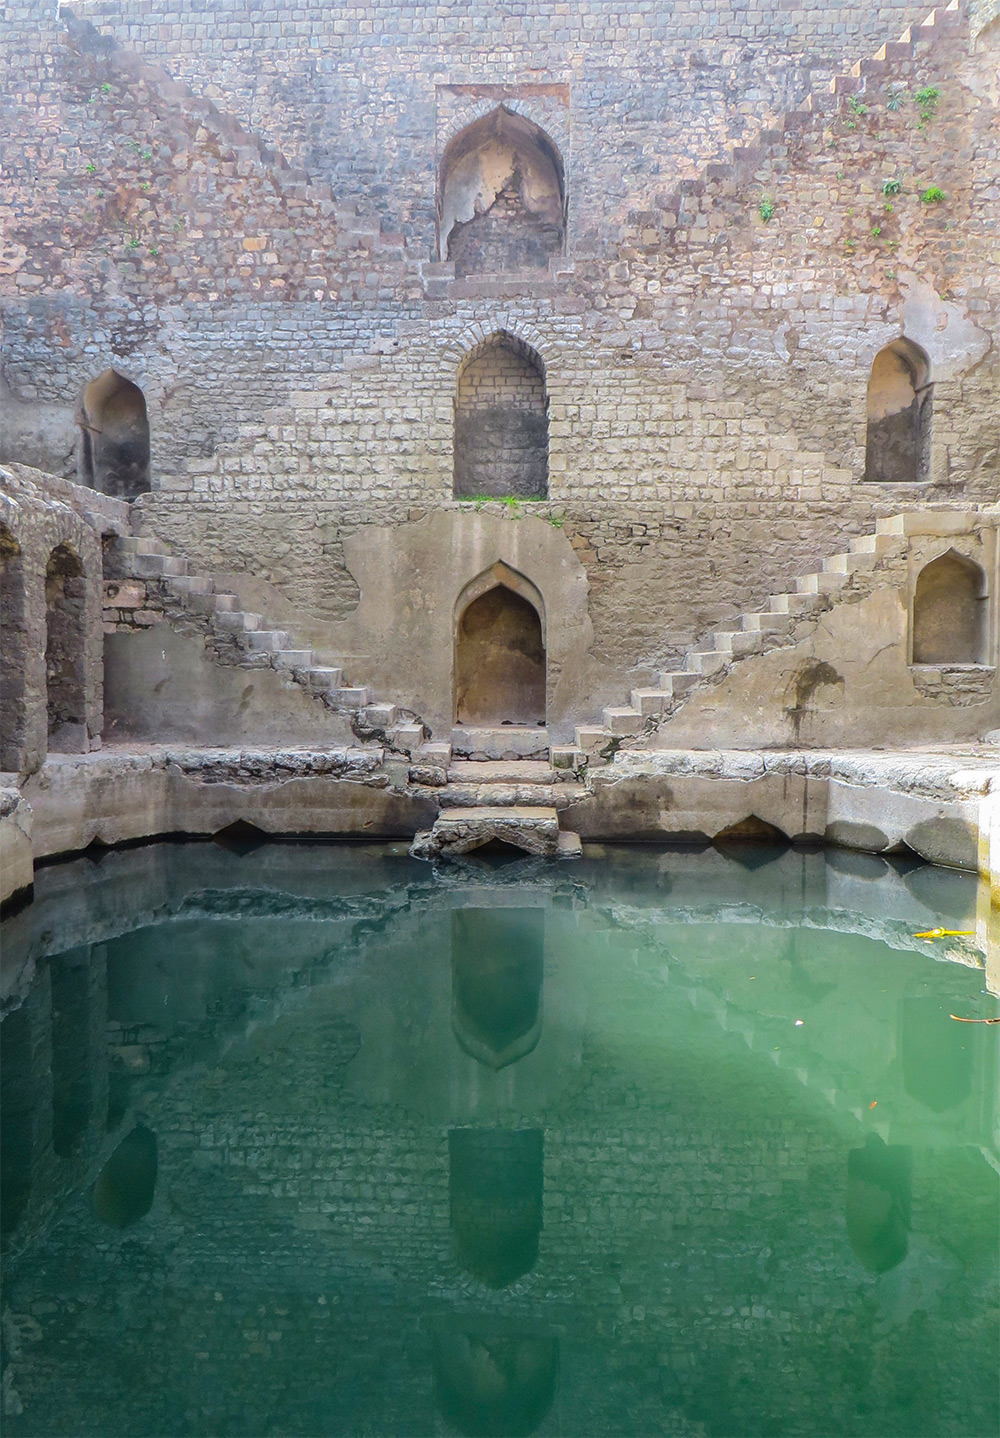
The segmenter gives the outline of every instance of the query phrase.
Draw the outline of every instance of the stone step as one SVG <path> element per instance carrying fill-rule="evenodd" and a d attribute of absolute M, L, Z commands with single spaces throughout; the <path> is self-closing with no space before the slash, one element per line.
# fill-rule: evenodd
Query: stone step
<path fill-rule="evenodd" d="M 881 555 L 898 548 L 898 537 L 894 535 L 883 534 L 877 532 L 852 538 L 849 543 L 849 551 L 855 554 L 868 553 Z"/>
<path fill-rule="evenodd" d="M 313 667 L 315 658 L 313 650 L 302 650 L 284 649 L 278 651 L 274 656 L 274 664 L 280 668 L 307 670 Z"/>
<path fill-rule="evenodd" d="M 580 834 L 567 830 L 560 830 L 558 836 L 558 857 L 566 859 L 582 857 L 583 848 Z"/>
<path fill-rule="evenodd" d="M 574 735 L 576 747 L 588 754 L 597 749 L 611 742 L 615 737 L 608 729 L 597 726 L 576 726 Z"/>
<path fill-rule="evenodd" d="M 699 683 L 700 676 L 693 672 L 685 670 L 660 672 L 658 676 L 659 686 L 672 698 L 680 698 Z"/>
<path fill-rule="evenodd" d="M 217 592 L 214 597 L 214 603 L 213 608 L 219 612 L 233 612 L 239 609 L 239 597 L 235 593 L 225 592 Z"/>
<path fill-rule="evenodd" d="M 707 651 L 689 651 L 685 658 L 685 669 L 690 673 L 696 675 L 708 675 L 726 666 L 728 656 L 714 649 Z"/>
<path fill-rule="evenodd" d="M 287 649 L 290 642 L 290 636 L 286 631 L 268 630 L 262 629 L 247 633 L 247 649 L 256 652 L 262 651 L 276 653 Z"/>
<path fill-rule="evenodd" d="M 359 711 L 358 717 L 360 722 L 372 728 L 381 729 L 386 729 L 395 724 L 399 716 L 399 711 L 395 705 L 386 703 L 377 703 L 367 705 Z"/>
<path fill-rule="evenodd" d="M 263 621 L 261 615 L 241 610 L 217 611 L 215 615 L 215 626 L 220 632 L 248 633 L 259 629 Z"/>
<path fill-rule="evenodd" d="M 975 526 L 976 512 L 964 509 L 913 511 L 877 519 L 874 532 L 878 535 L 908 536 L 913 535 L 927 535 L 943 537 L 964 532 Z"/>
<path fill-rule="evenodd" d="M 741 621 L 745 632 L 749 632 L 765 634 L 779 634 L 787 633 L 792 626 L 792 617 L 788 614 L 773 613 L 769 611 L 744 614 Z"/>
<path fill-rule="evenodd" d="M 551 747 L 549 753 L 550 764 L 555 770 L 571 772 L 586 766 L 587 756 L 585 751 L 575 746 L 562 745 Z"/>
<path fill-rule="evenodd" d="M 371 703 L 371 691 L 366 685 L 349 687 L 331 688 L 324 696 L 326 703 L 332 708 L 353 710 L 362 708 Z"/>
<path fill-rule="evenodd" d="M 655 716 L 663 713 L 671 701 L 671 696 L 661 688 L 632 689 L 630 696 L 631 706 L 643 718 Z"/>
<path fill-rule="evenodd" d="M 312 666 L 305 677 L 307 687 L 314 693 L 324 693 L 332 689 L 338 689 L 342 686 L 343 677 L 342 670 L 336 667 Z"/>
<path fill-rule="evenodd" d="M 523 760 L 501 761 L 455 759 L 448 766 L 449 783 L 478 783 L 493 784 L 546 785 L 572 783 L 573 776 L 566 767 L 558 768 L 545 761 Z"/>
<path fill-rule="evenodd" d="M 823 562 L 823 571 L 827 573 L 836 573 L 848 575 L 858 571 L 868 570 L 874 567 L 878 556 L 873 552 L 856 553 L 848 551 L 827 557 Z"/>
<path fill-rule="evenodd" d="M 624 707 L 605 707 L 602 712 L 604 727 L 612 734 L 622 736 L 634 735 L 640 733 L 643 727 L 642 715 L 636 709 Z"/>
<path fill-rule="evenodd" d="M 730 661 L 763 651 L 764 635 L 758 631 L 723 631 L 715 635 L 715 648 Z"/>
<path fill-rule="evenodd" d="M 500 759 L 543 759 L 548 756 L 549 740 L 547 728 L 539 726 L 520 725 L 474 726 L 456 725 L 451 732 L 450 738 L 453 754 L 461 758 Z"/>
<path fill-rule="evenodd" d="M 769 605 L 772 613 L 805 616 L 823 611 L 826 607 L 824 597 L 818 593 L 787 593 L 770 596 Z"/>
<path fill-rule="evenodd" d="M 184 576 L 167 576 L 168 589 L 187 598 L 194 596 L 209 596 L 214 594 L 214 582 L 210 576 L 202 575 L 188 575 Z"/>
<path fill-rule="evenodd" d="M 130 565 L 131 573 L 137 578 L 150 579 L 154 578 L 187 576 L 188 565 L 186 560 L 161 554 L 140 554 L 133 555 Z"/>
<path fill-rule="evenodd" d="M 556 857 L 559 852 L 559 823 L 557 810 L 551 806 L 471 806 L 442 809 L 430 831 L 416 836 L 410 853 L 425 858 L 460 856 L 494 840 L 499 840 L 537 856 Z"/>
<path fill-rule="evenodd" d="M 541 805 L 561 809 L 585 797 L 588 792 L 585 786 L 558 780 L 546 785 L 531 783 L 473 783 L 453 782 L 449 773 L 447 785 L 436 793 L 437 802 L 444 808 L 482 807 L 505 808 Z"/>
<path fill-rule="evenodd" d="M 387 736 L 395 750 L 403 752 L 411 756 L 420 749 L 425 738 L 425 730 L 422 722 L 397 723 L 387 731 Z"/>
<path fill-rule="evenodd" d="M 845 573 L 833 571 L 822 571 L 797 577 L 795 581 L 796 593 L 813 593 L 828 594 L 837 592 L 843 585 L 849 577 Z"/>

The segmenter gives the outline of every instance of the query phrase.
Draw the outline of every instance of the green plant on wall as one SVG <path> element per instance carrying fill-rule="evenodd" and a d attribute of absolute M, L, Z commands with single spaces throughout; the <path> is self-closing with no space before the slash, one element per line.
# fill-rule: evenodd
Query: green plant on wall
<path fill-rule="evenodd" d="M 907 98 L 907 93 L 904 88 L 896 90 L 891 90 L 887 99 L 887 109 L 891 111 L 899 111 L 902 107 Z"/>
<path fill-rule="evenodd" d="M 924 189 L 920 196 L 921 202 L 925 204 L 936 204 L 945 200 L 945 192 L 939 187 L 935 185 L 931 185 Z"/>
<path fill-rule="evenodd" d="M 920 118 L 918 128 L 924 129 L 936 112 L 941 93 L 939 88 L 932 86 L 926 86 L 914 93 L 914 100 L 919 108 Z"/>
<path fill-rule="evenodd" d="M 768 223 L 775 213 L 775 202 L 771 196 L 764 194 L 760 199 L 758 206 L 758 212 L 762 221 Z"/>
<path fill-rule="evenodd" d="M 898 196 L 901 192 L 902 188 L 902 184 L 900 180 L 896 178 L 890 178 L 883 181 L 882 186 L 882 193 L 885 197 L 890 198 Z"/>

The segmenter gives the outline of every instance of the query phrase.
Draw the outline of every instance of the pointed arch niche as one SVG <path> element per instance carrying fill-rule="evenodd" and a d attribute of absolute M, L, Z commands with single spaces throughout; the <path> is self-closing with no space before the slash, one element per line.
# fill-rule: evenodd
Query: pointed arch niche
<path fill-rule="evenodd" d="M 546 665 L 544 608 L 540 593 L 530 581 L 500 561 L 465 588 L 455 608 L 454 710 L 456 723 L 475 725 L 544 725 L 546 709 Z"/>
<path fill-rule="evenodd" d="M 439 166 L 438 215 L 441 260 L 453 261 L 457 277 L 547 268 L 550 257 L 563 252 L 565 233 L 564 165 L 557 146 L 538 125 L 501 105 L 458 132 L 446 146 Z"/>
<path fill-rule="evenodd" d="M 919 482 L 928 480 L 930 472 L 930 440 L 933 390 L 928 357 L 920 347 L 905 338 L 900 338 L 881 349 L 874 359 L 868 385 L 865 480 L 871 482 Z"/>
<path fill-rule="evenodd" d="M 976 562 L 951 549 L 928 564 L 918 574 L 914 591 L 912 617 L 912 662 L 916 665 L 943 665 L 988 664 L 988 604 L 986 574 Z"/>
<path fill-rule="evenodd" d="M 150 433 L 145 399 L 139 387 L 111 368 L 85 386 L 78 415 L 80 430 L 78 461 L 79 482 L 110 496 L 130 500 L 150 490 Z"/>
<path fill-rule="evenodd" d="M 548 491 L 548 407 L 544 364 L 535 349 L 508 331 L 496 331 L 466 355 L 459 371 L 455 399 L 454 452 L 454 494 L 456 498 L 497 497 L 546 498 Z"/>
<path fill-rule="evenodd" d="M 49 555 L 45 573 L 46 637 L 45 656 L 47 691 L 48 747 L 51 752 L 87 752 L 84 687 L 85 613 L 86 583 L 81 559 L 68 544 L 59 544 Z"/>

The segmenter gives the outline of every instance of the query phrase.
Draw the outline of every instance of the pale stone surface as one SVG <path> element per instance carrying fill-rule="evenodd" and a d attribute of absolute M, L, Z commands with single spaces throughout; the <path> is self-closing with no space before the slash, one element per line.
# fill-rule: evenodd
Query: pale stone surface
<path fill-rule="evenodd" d="M 502 841 L 533 855 L 553 857 L 559 853 L 559 817 L 554 807 L 537 806 L 452 808 L 443 810 L 430 831 L 416 835 L 410 852 L 416 857 L 425 858 L 447 857 L 465 854 L 494 840 Z"/>
<path fill-rule="evenodd" d="M 6 903 L 11 899 L 28 891 L 33 883 L 33 815 L 31 807 L 15 787 L 2 787 L 0 791 L 0 903 Z"/>

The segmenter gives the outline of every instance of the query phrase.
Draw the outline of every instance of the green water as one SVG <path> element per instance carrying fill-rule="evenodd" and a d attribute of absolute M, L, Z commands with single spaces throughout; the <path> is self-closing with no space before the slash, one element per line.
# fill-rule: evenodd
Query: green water
<path fill-rule="evenodd" d="M 204 843 L 116 851 L 39 871 L 34 904 L 4 923 L 3 1158 L 5 1435 L 22 1435 L 907 1435 L 997 1434 L 998 1026 L 954 1021 L 996 1015 L 973 938 L 916 941 L 922 928 L 974 929 L 976 882 L 956 873 L 841 853 L 595 849 L 577 863 L 481 860 L 437 868 L 409 860 L 400 846 L 271 845 L 240 855 Z"/>

